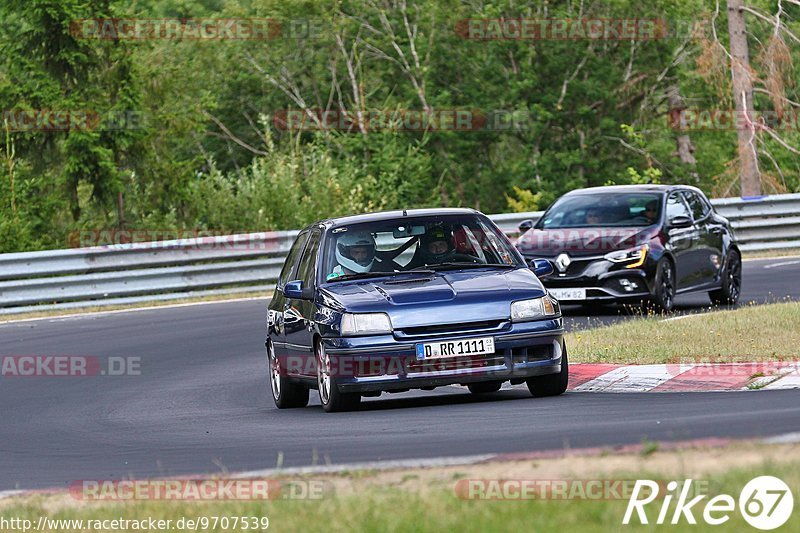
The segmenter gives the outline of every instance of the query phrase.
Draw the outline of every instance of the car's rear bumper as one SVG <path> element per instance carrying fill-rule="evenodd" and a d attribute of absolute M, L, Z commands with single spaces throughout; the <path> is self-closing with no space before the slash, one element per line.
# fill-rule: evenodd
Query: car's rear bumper
<path fill-rule="evenodd" d="M 323 338 L 322 341 L 331 360 L 332 367 L 340 392 L 373 392 L 435 387 L 484 381 L 524 380 L 530 377 L 560 372 L 563 346 L 563 325 L 561 317 L 533 322 L 510 324 L 503 331 L 423 337 L 399 341 L 390 336 L 382 336 L 355 338 Z M 456 339 L 460 340 L 492 336 L 495 342 L 495 353 L 486 355 L 451 357 L 420 361 L 416 357 L 416 344 Z"/>

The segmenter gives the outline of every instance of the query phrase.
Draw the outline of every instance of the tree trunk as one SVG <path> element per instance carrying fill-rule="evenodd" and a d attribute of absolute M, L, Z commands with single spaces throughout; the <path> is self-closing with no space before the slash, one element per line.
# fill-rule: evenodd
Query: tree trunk
<path fill-rule="evenodd" d="M 751 72 L 749 62 L 749 56 L 743 7 L 743 0 L 727 0 L 728 16 L 728 26 L 730 38 L 731 68 L 735 113 L 735 120 L 738 142 L 738 151 L 740 166 L 740 173 L 741 196 L 761 196 L 761 182 L 759 173 L 755 140 L 755 130 L 753 120 L 753 102 Z"/>
<path fill-rule="evenodd" d="M 694 155 L 695 148 L 688 134 L 680 131 L 680 122 L 681 114 L 686 108 L 677 86 L 672 86 L 669 90 L 668 101 L 671 124 L 677 133 L 676 140 L 676 151 L 672 154 L 678 157 L 683 164 L 695 168 L 696 162 Z M 699 176 L 693 168 L 690 174 L 696 183 L 699 181 Z"/>

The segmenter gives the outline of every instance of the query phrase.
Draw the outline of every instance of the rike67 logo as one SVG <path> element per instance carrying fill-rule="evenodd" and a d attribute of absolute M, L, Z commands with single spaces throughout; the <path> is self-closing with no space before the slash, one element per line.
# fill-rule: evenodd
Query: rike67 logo
<path fill-rule="evenodd" d="M 692 479 L 687 479 L 682 484 L 673 480 L 666 485 L 666 494 L 659 494 L 663 485 L 651 480 L 637 480 L 627 506 L 622 523 L 627 526 L 635 516 L 641 524 L 650 524 L 645 507 L 659 498 L 661 503 L 655 523 L 661 525 L 666 523 L 677 524 L 697 524 L 696 513 L 709 525 L 721 525 L 727 523 L 737 508 L 746 522 L 753 527 L 762 530 L 773 530 L 785 524 L 792 515 L 794 501 L 792 492 L 788 485 L 779 478 L 771 476 L 760 476 L 749 481 L 738 496 L 738 503 L 732 495 L 722 494 L 712 497 L 704 505 L 700 503 L 709 495 L 702 494 L 689 500 L 692 489 Z M 674 509 L 671 502 L 677 498 Z"/>

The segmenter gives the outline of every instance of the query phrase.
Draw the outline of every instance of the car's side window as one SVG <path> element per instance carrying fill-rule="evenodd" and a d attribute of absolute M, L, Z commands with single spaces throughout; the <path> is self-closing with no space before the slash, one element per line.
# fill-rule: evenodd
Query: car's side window
<path fill-rule="evenodd" d="M 278 280 L 278 286 L 282 287 L 289 281 L 298 257 L 304 246 L 308 236 L 308 232 L 301 232 L 298 236 L 292 246 L 286 259 Z"/>
<path fill-rule="evenodd" d="M 316 285 L 315 280 L 315 267 L 319 249 L 319 245 L 321 232 L 315 229 L 312 233 L 299 264 L 297 274 L 297 278 L 303 281 L 305 287 L 312 287 Z"/>
<path fill-rule="evenodd" d="M 691 218 L 691 214 L 683 199 L 681 194 L 677 192 L 673 192 L 667 199 L 667 219 L 668 221 L 677 216 L 683 215 Z"/>
<path fill-rule="evenodd" d="M 685 196 L 695 220 L 701 220 L 709 213 L 710 208 L 706 202 L 696 193 L 692 191 L 684 191 L 683 193 Z"/>

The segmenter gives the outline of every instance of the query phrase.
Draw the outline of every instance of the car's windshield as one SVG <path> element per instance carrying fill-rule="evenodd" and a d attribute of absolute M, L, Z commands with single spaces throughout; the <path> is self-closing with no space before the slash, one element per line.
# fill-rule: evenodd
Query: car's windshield
<path fill-rule="evenodd" d="M 597 193 L 566 196 L 556 201 L 537 224 L 538 229 L 551 229 L 581 227 L 610 227 L 647 226 L 655 223 L 660 220 L 661 210 L 661 195 L 657 193 Z"/>
<path fill-rule="evenodd" d="M 389 275 L 411 271 L 424 273 L 439 269 L 466 268 L 479 268 L 483 265 L 505 267 L 523 266 L 507 239 L 490 224 L 475 215 L 440 215 L 421 217 L 406 217 L 389 220 L 355 224 L 334 228 L 327 237 L 323 259 L 323 278 L 328 281 L 334 281 L 371 276 L 375 273 L 385 273 Z"/>

